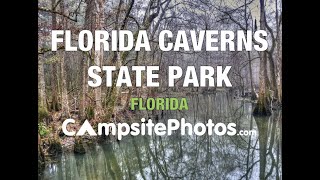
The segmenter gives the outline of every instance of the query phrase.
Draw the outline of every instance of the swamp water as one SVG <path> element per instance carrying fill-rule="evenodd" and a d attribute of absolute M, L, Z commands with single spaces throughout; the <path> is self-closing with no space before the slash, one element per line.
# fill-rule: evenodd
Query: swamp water
<path fill-rule="evenodd" d="M 57 161 L 48 164 L 39 179 L 45 180 L 49 179 L 56 180 L 94 180 L 125 179 L 190 179 L 237 180 L 241 179 L 260 180 L 268 179 L 273 180 L 282 179 L 281 156 L 281 125 L 282 115 L 281 111 L 273 111 L 272 116 L 263 118 L 259 117 L 255 117 L 251 116 L 253 108 L 252 103 L 233 99 L 233 97 L 225 93 L 218 93 L 214 95 L 198 95 L 186 97 L 188 98 L 189 111 L 167 111 L 158 122 L 164 122 L 170 118 L 174 118 L 178 119 L 185 118 L 186 122 L 193 123 L 201 122 L 205 124 L 208 119 L 212 119 L 214 123 L 221 122 L 225 123 L 232 122 L 236 122 L 238 130 L 255 130 L 257 135 L 243 136 L 230 136 L 226 135 L 222 136 L 204 134 L 203 136 L 197 136 L 181 135 L 179 131 L 170 136 L 125 136 L 120 142 L 107 142 L 89 147 L 86 154 L 81 155 L 70 153 L 64 153 L 55 160 Z"/>

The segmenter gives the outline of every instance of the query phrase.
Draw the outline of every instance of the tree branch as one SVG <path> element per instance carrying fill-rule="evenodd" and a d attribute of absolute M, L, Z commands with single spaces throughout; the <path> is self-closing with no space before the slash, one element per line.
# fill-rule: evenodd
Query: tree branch
<path fill-rule="evenodd" d="M 130 18 L 137 24 L 138 28 L 139 29 L 140 29 L 140 25 L 138 21 L 132 16 L 129 15 L 128 17 Z"/>
<path fill-rule="evenodd" d="M 127 11 L 124 19 L 122 24 L 121 29 L 124 29 L 127 23 L 128 19 L 130 15 L 130 13 L 134 4 L 134 0 L 131 0 L 130 5 L 128 11 Z"/>
<path fill-rule="evenodd" d="M 59 4 L 62 0 L 58 0 L 56 4 L 54 6 L 52 10 L 54 11 Z"/>
<path fill-rule="evenodd" d="M 39 12 L 40 11 L 52 13 L 60 15 L 72 21 L 77 22 L 77 18 L 75 19 L 74 19 L 71 17 L 60 12 L 54 11 L 46 8 L 38 7 Z"/>

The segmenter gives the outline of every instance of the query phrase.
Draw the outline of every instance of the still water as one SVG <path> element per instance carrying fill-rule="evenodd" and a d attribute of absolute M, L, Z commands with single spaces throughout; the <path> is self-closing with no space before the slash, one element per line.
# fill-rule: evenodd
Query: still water
<path fill-rule="evenodd" d="M 55 160 L 57 161 L 47 165 L 40 179 L 67 180 L 88 180 L 129 179 L 195 179 L 232 180 L 248 179 L 253 180 L 262 180 L 266 179 L 275 180 L 282 179 L 281 146 L 281 111 L 274 111 L 271 117 L 259 118 L 251 116 L 252 110 L 252 103 L 241 100 L 235 100 L 232 96 L 225 93 L 218 93 L 214 95 L 197 95 L 188 97 L 189 111 L 168 111 L 159 120 L 159 122 L 164 122 L 169 118 L 175 118 L 179 119 L 183 117 L 190 123 L 195 123 L 199 122 L 206 123 L 207 119 L 212 119 L 213 123 L 222 122 L 224 123 L 233 122 L 237 123 L 237 129 L 252 130 L 256 130 L 256 135 L 244 136 L 224 136 L 210 135 L 197 136 L 181 135 L 180 131 L 170 136 L 139 136 L 135 137 L 127 136 L 118 142 L 107 142 L 89 147 L 86 154 L 82 155 L 70 153 L 64 153 Z"/>

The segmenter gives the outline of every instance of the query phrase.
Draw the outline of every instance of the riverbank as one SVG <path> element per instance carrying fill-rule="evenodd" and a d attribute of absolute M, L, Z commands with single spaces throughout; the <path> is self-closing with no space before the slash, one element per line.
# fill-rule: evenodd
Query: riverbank
<path fill-rule="evenodd" d="M 67 136 L 63 133 L 61 128 L 63 120 L 59 117 L 61 117 L 61 111 L 49 113 L 50 120 L 47 124 L 43 123 L 38 123 L 38 173 L 41 174 L 46 164 L 50 163 L 55 160 L 57 156 L 64 152 L 67 152 L 79 154 L 85 154 L 89 146 L 96 144 L 103 140 L 104 141 L 108 140 L 113 141 L 117 139 L 112 135 L 103 137 L 101 136 L 93 136 L 85 135 L 80 137 L 72 136 Z M 109 122 L 119 123 L 125 119 L 131 123 L 134 116 L 133 111 L 125 110 L 117 108 L 116 107 L 115 114 Z M 76 114 L 72 114 L 72 118 L 76 119 L 76 123 L 68 125 L 69 130 L 79 130 L 84 120 L 80 120 Z M 93 128 L 97 128 L 96 124 L 99 122 L 95 119 L 91 119 L 90 122 L 93 126 Z"/>

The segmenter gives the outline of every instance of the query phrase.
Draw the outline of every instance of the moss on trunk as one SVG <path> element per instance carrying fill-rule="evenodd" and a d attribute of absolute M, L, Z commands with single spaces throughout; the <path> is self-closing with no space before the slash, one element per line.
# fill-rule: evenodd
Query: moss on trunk
<path fill-rule="evenodd" d="M 107 122 L 110 121 L 111 118 L 113 113 L 114 113 L 114 109 L 116 104 L 118 92 L 117 94 L 117 88 L 113 87 L 114 88 L 110 90 L 112 91 L 109 93 L 111 93 L 107 100 L 108 101 L 107 110 L 106 116 L 105 118 Z"/>

